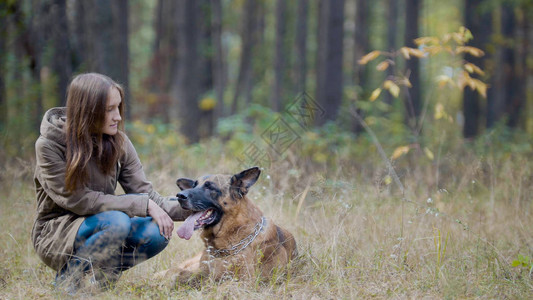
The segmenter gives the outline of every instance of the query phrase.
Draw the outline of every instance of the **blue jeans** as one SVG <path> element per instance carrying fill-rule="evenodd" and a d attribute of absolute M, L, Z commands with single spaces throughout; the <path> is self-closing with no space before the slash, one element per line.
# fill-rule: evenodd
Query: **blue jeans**
<path fill-rule="evenodd" d="M 168 245 L 168 241 L 161 235 L 158 225 L 152 221 L 152 217 L 135 217 L 131 218 L 125 213 L 118 211 L 107 211 L 86 218 L 79 228 L 74 245 L 75 256 L 83 261 L 90 261 L 92 266 L 103 269 L 109 269 L 117 271 L 123 271 L 132 267 L 154 256 L 160 252 Z"/>

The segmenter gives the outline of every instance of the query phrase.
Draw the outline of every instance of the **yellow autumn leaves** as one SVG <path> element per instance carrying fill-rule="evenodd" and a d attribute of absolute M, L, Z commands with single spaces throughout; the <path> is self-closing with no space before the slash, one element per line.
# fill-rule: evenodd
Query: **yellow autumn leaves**
<path fill-rule="evenodd" d="M 403 47 L 393 52 L 388 52 L 375 50 L 363 56 L 357 63 L 364 65 L 383 56 L 385 59 L 376 65 L 376 70 L 383 72 L 394 65 L 394 58 L 401 55 L 404 59 L 419 58 L 428 58 L 443 53 L 449 54 L 456 58 L 456 65 L 461 68 L 461 72 L 456 72 L 455 76 L 444 74 L 437 75 L 435 81 L 440 89 L 448 85 L 462 90 L 467 87 L 478 92 L 481 96 L 486 97 L 488 86 L 481 80 L 471 76 L 474 75 L 481 77 L 485 75 L 484 71 L 478 66 L 463 59 L 465 53 L 474 57 L 481 57 L 485 53 L 480 49 L 465 45 L 472 37 L 471 31 L 462 26 L 458 32 L 449 33 L 440 38 L 436 37 L 422 37 L 418 38 L 414 41 L 418 48 Z M 376 101 L 385 89 L 395 98 L 399 97 L 402 85 L 410 89 L 411 85 L 407 76 L 399 75 L 389 76 L 379 87 L 372 91 L 369 100 Z"/>

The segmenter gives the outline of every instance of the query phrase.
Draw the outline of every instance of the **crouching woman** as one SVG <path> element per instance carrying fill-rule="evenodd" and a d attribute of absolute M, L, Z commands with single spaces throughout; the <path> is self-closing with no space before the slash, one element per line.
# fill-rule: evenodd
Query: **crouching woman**
<path fill-rule="evenodd" d="M 159 195 L 146 178 L 137 153 L 123 130 L 124 93 L 121 86 L 108 77 L 100 74 L 89 73 L 76 76 L 68 87 L 66 108 L 52 108 L 44 115 L 36 145 L 36 165 L 34 179 L 37 197 L 37 214 L 32 233 L 32 240 L 37 253 L 44 263 L 57 271 L 55 285 L 64 291 L 75 293 L 80 287 L 81 282 L 90 282 L 106 287 L 116 282 L 122 272 L 160 253 L 167 245 L 173 230 L 173 221 L 183 221 L 187 216 L 176 201 Z M 126 194 L 119 196 L 115 195 L 117 184 L 121 185 Z"/>

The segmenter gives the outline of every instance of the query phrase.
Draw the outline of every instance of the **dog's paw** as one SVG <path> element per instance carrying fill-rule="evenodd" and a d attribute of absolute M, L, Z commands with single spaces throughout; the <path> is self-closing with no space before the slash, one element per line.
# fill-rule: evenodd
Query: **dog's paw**
<path fill-rule="evenodd" d="M 205 277 L 202 273 L 194 272 L 187 270 L 181 270 L 181 271 L 174 275 L 172 279 L 173 282 L 175 282 L 175 286 L 176 288 L 183 287 L 191 287 L 197 289 L 201 287 L 202 282 Z"/>

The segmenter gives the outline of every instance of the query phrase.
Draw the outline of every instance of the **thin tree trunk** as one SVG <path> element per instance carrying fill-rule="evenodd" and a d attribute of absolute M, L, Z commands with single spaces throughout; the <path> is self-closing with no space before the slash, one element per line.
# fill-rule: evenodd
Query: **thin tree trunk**
<path fill-rule="evenodd" d="M 128 40 L 129 28 L 128 24 L 129 14 L 129 9 L 128 0 L 115 0 L 111 2 L 113 27 L 112 30 L 113 52 L 112 57 L 113 63 L 113 67 L 110 72 L 114 80 L 122 85 L 126 95 L 124 100 L 126 108 L 130 107 L 131 94 L 129 88 L 129 44 Z M 126 118 L 130 120 L 131 114 L 131 109 L 126 109 Z"/>
<path fill-rule="evenodd" d="M 368 74 L 367 67 L 359 64 L 358 61 L 365 55 L 369 52 L 369 33 L 368 35 L 369 27 L 368 20 L 369 8 L 368 10 L 367 0 L 356 0 L 356 12 L 354 44 L 355 51 L 354 52 L 354 80 L 355 84 L 361 87 L 365 92 L 366 88 L 368 79 Z"/>
<path fill-rule="evenodd" d="M 330 1 L 321 1 L 320 6 L 322 6 L 320 10 L 319 31 L 319 45 L 317 69 L 317 93 L 316 100 L 321 104 L 325 111 L 324 118 L 320 118 L 316 119 L 317 124 L 321 125 L 330 120 L 336 120 L 340 106 L 342 102 L 342 93 L 343 73 L 342 69 L 343 49 L 343 44 L 344 0 L 332 0 Z"/>
<path fill-rule="evenodd" d="M 412 87 L 408 91 L 405 103 L 407 116 L 407 123 L 412 129 L 417 128 L 418 119 L 421 112 L 421 98 L 420 87 L 421 83 L 420 78 L 419 60 L 416 58 L 412 58 L 406 61 L 406 67 Z M 408 0 L 405 7 L 406 11 L 405 15 L 406 17 L 405 42 L 405 46 L 415 48 L 417 47 L 413 40 L 419 37 L 419 13 L 421 9 L 421 4 L 420 0 Z"/>
<path fill-rule="evenodd" d="M 387 51 L 394 51 L 397 46 L 397 40 L 396 38 L 398 34 L 398 5 L 397 0 L 387 0 L 387 25 L 388 23 L 387 30 Z M 393 96 L 389 93 L 384 93 L 384 102 L 390 104 L 393 102 Z M 390 66 L 387 70 L 387 77 L 391 79 L 394 75 L 394 70 L 396 66 Z"/>
<path fill-rule="evenodd" d="M 509 37 L 513 37 L 513 45 L 507 45 L 505 60 L 506 82 L 506 94 L 505 101 L 507 118 L 507 125 L 512 128 L 518 127 L 521 123 L 526 96 L 526 92 L 525 88 L 526 84 L 525 66 L 527 66 L 525 55 L 526 47 L 525 40 L 523 36 L 524 32 L 522 25 L 517 18 L 514 8 L 507 4 L 504 9 L 504 19 L 502 23 L 504 36 Z"/>
<path fill-rule="evenodd" d="M 3 130 L 6 125 L 8 120 L 6 94 L 6 86 L 5 77 L 7 73 L 5 65 L 7 49 L 6 45 L 8 29 L 7 27 L 8 21 L 7 5 L 3 2 L 0 2 L 0 130 Z"/>
<path fill-rule="evenodd" d="M 180 129 L 183 135 L 187 137 L 189 143 L 195 143 L 199 141 L 198 124 L 200 113 L 198 106 L 199 82 L 199 71 L 198 54 L 199 44 L 198 8 L 196 0 L 180 0 L 178 3 L 177 15 L 178 25 L 178 42 L 180 49 L 178 56 L 179 63 L 178 64 L 177 77 L 174 84 L 173 93 L 178 101 L 178 119 L 181 123 Z"/>
<path fill-rule="evenodd" d="M 52 9 L 53 20 L 51 24 L 52 37 L 54 46 L 54 56 L 52 64 L 54 73 L 57 77 L 57 94 L 59 97 L 59 105 L 64 106 L 66 105 L 66 92 L 72 72 L 71 58 L 71 50 L 69 38 L 69 31 L 67 19 L 66 2 L 65 0 L 55 0 Z"/>
<path fill-rule="evenodd" d="M 221 0 L 211 0 L 212 16 L 212 26 L 211 26 L 214 48 L 213 71 L 213 77 L 214 87 L 217 103 L 215 109 L 215 118 L 225 116 L 224 94 L 226 83 L 225 63 L 224 65 L 225 58 L 224 49 L 222 43 L 222 5 Z"/>
<path fill-rule="evenodd" d="M 309 1 L 307 0 L 299 0 L 298 3 L 297 19 L 296 36 L 296 78 L 296 94 L 302 93 L 306 91 L 307 67 L 307 41 Z"/>
<path fill-rule="evenodd" d="M 480 5 L 483 0 L 467 0 L 465 7 L 465 24 L 468 29 L 475 33 L 474 38 L 471 43 L 471 46 L 482 49 L 486 49 L 486 43 L 488 42 L 490 34 L 490 26 L 488 29 L 486 24 L 491 24 L 490 19 L 491 21 L 490 15 L 480 11 Z M 481 115 L 481 99 L 479 94 L 468 87 L 465 87 L 463 94 L 463 107 L 464 117 L 463 136 L 466 138 L 472 138 L 478 135 Z M 485 67 L 483 64 L 487 57 L 480 58 L 469 55 L 465 55 L 465 59 L 470 62 L 481 68 Z"/>
<path fill-rule="evenodd" d="M 231 109 L 231 114 L 235 114 L 237 112 L 239 99 L 242 93 L 250 93 L 251 79 L 253 73 L 252 66 L 252 53 L 254 46 L 256 40 L 254 36 L 256 31 L 257 23 L 257 16 L 258 4 L 256 0 L 247 0 L 245 3 L 242 30 L 242 52 L 240 61 L 239 70 L 234 96 Z"/>
<path fill-rule="evenodd" d="M 282 102 L 282 90 L 284 78 L 285 56 L 285 49 L 284 44 L 286 33 L 286 12 L 287 8 L 286 4 L 286 0 L 277 0 L 276 5 L 276 33 L 274 67 L 274 79 L 273 90 L 271 96 L 271 106 L 274 111 L 278 112 L 281 110 Z"/>

